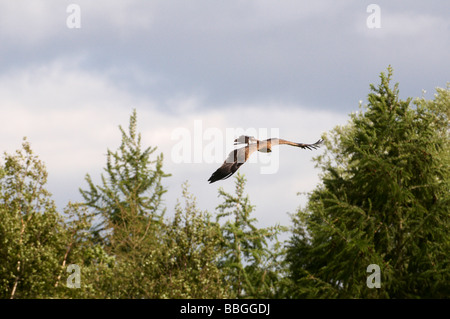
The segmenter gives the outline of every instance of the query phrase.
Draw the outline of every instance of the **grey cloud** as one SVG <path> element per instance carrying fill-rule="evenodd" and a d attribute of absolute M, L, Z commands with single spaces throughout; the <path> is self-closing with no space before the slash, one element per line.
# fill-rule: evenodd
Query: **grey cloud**
<path fill-rule="evenodd" d="M 449 65 L 447 56 L 450 49 L 448 37 L 449 24 L 445 23 L 450 7 L 447 1 L 392 3 L 384 0 L 376 2 L 381 8 L 382 29 L 370 30 L 365 26 L 367 2 L 355 1 L 340 2 L 330 1 L 307 2 L 303 1 L 233 1 L 213 2 L 204 0 L 187 2 L 177 1 L 119 1 L 112 3 L 105 1 L 78 1 L 82 11 L 82 28 L 78 30 L 67 29 L 64 24 L 68 2 L 42 1 L 30 9 L 21 10 L 19 6 L 3 5 L 3 18 L 15 14 L 16 20 L 8 18 L 0 35 L 5 40 L 0 48 L 1 57 L 0 72 L 33 64 L 44 64 L 62 56 L 84 56 L 81 66 L 84 70 L 109 74 L 113 80 L 140 95 L 151 97 L 162 104 L 173 96 L 197 94 L 205 98 L 205 107 L 222 107 L 231 103 L 256 103 L 269 101 L 300 104 L 309 107 L 349 112 L 357 107 L 357 101 L 366 97 L 370 83 L 378 82 L 378 74 L 391 64 L 395 71 L 395 80 L 401 83 L 402 94 L 416 96 L 424 89 L 430 91 L 448 81 Z M 409 28 L 404 22 L 414 23 L 418 23 Z"/>

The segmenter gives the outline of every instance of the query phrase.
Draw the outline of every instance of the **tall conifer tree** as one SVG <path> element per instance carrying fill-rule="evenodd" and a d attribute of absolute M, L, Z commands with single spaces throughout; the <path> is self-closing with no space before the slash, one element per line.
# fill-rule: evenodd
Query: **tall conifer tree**
<path fill-rule="evenodd" d="M 251 216 L 255 206 L 250 204 L 248 196 L 244 195 L 245 179 L 243 175 L 237 174 L 235 180 L 235 195 L 227 193 L 220 187 L 219 196 L 223 197 L 223 203 L 217 207 L 218 212 L 217 221 L 222 223 L 222 232 L 223 240 L 222 244 L 223 254 L 220 262 L 227 284 L 230 288 L 232 295 L 238 298 L 274 298 L 278 292 L 278 282 L 283 274 L 280 271 L 279 255 L 281 251 L 277 241 L 273 247 L 270 241 L 276 238 L 285 228 L 279 225 L 262 229 L 256 226 L 257 219 Z"/>
<path fill-rule="evenodd" d="M 341 297 L 347 298 L 384 297 L 406 298 L 427 297 L 448 297 L 450 277 L 449 253 L 450 163 L 449 123 L 450 89 L 438 89 L 433 101 L 408 99 L 404 101 L 399 98 L 398 84 L 390 86 L 392 70 L 389 66 L 387 75 L 382 72 L 380 86 L 371 85 L 367 108 L 352 116 L 348 125 L 336 128 L 326 140 L 327 152 L 316 159 L 323 171 L 322 182 L 311 194 L 306 208 L 298 211 L 294 218 L 294 229 L 287 256 L 290 266 L 291 278 L 295 284 L 292 293 L 294 297 Z M 366 282 L 371 273 L 366 271 L 370 264 L 379 265 L 381 288 L 369 288 Z"/>
<path fill-rule="evenodd" d="M 164 214 L 164 209 L 162 203 L 162 196 L 166 191 L 162 184 L 162 178 L 170 176 L 162 171 L 163 159 L 162 153 L 154 159 L 150 158 L 156 150 L 156 147 L 141 148 L 141 135 L 136 133 L 137 119 L 135 109 L 130 117 L 128 133 L 120 126 L 119 128 L 122 134 L 122 141 L 118 150 L 114 152 L 108 149 L 107 154 L 107 161 L 105 171 L 106 175 L 101 175 L 102 185 L 95 185 L 89 174 L 85 177 L 89 186 L 88 190 L 79 189 L 87 206 L 91 207 L 101 218 L 97 230 L 107 236 L 108 241 L 114 240 L 116 247 L 121 241 L 124 249 L 127 245 L 130 250 L 146 236 L 151 225 L 159 222 Z"/>

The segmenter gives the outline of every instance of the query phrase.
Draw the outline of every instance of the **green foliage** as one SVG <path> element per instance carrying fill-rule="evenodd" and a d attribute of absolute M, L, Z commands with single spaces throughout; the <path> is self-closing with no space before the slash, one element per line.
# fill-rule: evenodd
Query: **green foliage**
<path fill-rule="evenodd" d="M 94 245 L 93 235 L 89 231 L 93 217 L 82 205 L 69 203 L 63 215 L 59 214 L 49 192 L 45 188 L 47 180 L 47 172 L 43 163 L 34 155 L 29 143 L 24 139 L 22 148 L 13 155 L 5 154 L 4 166 L 0 166 L 0 257 L 0 298 L 35 298 L 96 297 L 99 279 L 88 274 L 104 275 L 105 264 L 111 261 L 102 248 Z M 69 264 L 76 264 L 83 268 L 84 277 L 82 283 L 82 289 L 67 289 L 66 281 L 68 277 L 66 270 Z"/>
<path fill-rule="evenodd" d="M 185 200 L 185 206 L 177 205 L 174 217 L 170 219 L 164 219 L 158 224 L 158 228 L 154 228 L 149 237 L 141 241 L 139 246 L 132 250 L 117 254 L 112 263 L 103 263 L 100 274 L 88 272 L 87 277 L 98 277 L 99 281 L 88 278 L 92 295 L 87 297 L 116 298 L 223 298 L 228 297 L 224 288 L 222 274 L 216 263 L 220 253 L 218 249 L 221 238 L 219 226 L 210 221 L 210 217 L 207 213 L 198 211 L 194 197 L 188 193 L 187 185 L 183 185 L 183 196 Z M 102 265 L 96 260 L 97 267 Z"/>
<path fill-rule="evenodd" d="M 56 275 L 61 266 L 62 259 L 58 258 L 62 255 L 65 237 L 62 217 L 58 214 L 54 203 L 45 187 L 47 176 L 44 164 L 34 155 L 28 142 L 24 140 L 22 148 L 13 155 L 5 154 L 5 163 L 0 169 L 0 289 L 0 298 L 19 298 L 44 297 L 52 294 L 57 279 Z"/>
<path fill-rule="evenodd" d="M 297 297 L 386 298 L 448 297 L 450 277 L 448 255 L 450 250 L 449 231 L 449 185 L 450 181 L 449 130 L 450 89 L 438 89 L 434 101 L 420 99 L 403 101 L 399 99 L 398 83 L 390 89 L 392 69 L 388 68 L 388 75 L 381 73 L 381 84 L 377 87 L 371 85 L 367 109 L 356 114 L 352 114 L 350 123 L 344 127 L 337 127 L 326 140 L 327 152 L 315 160 L 323 171 L 322 184 L 312 192 L 306 209 L 301 209 L 293 219 L 294 229 L 287 256 L 290 265 L 291 277 L 295 284 L 292 294 Z M 369 289 L 366 285 L 366 267 L 372 263 L 381 267 L 381 289 Z"/>
<path fill-rule="evenodd" d="M 135 225 L 135 219 L 139 219 L 144 228 L 144 233 L 150 223 L 157 222 L 161 219 L 164 213 L 162 206 L 162 196 L 166 191 L 161 182 L 162 178 L 170 176 L 170 174 L 165 174 L 162 169 L 163 161 L 163 154 L 158 155 L 154 161 L 150 156 L 156 151 L 156 147 L 149 147 L 142 151 L 141 134 L 136 134 L 137 118 L 135 109 L 130 117 L 128 135 L 123 128 L 119 127 L 122 134 L 122 142 L 117 152 L 107 151 L 107 161 L 105 171 L 108 176 L 101 175 L 102 185 L 95 186 L 89 174 L 85 177 L 90 190 L 79 189 L 87 205 L 93 209 L 102 219 L 102 223 L 97 226 L 97 231 L 105 231 L 106 236 L 111 235 L 108 231 L 117 229 L 116 225 L 121 225 L 125 230 L 129 223 Z M 129 237 L 128 235 L 120 234 Z"/>
<path fill-rule="evenodd" d="M 184 209 L 178 203 L 173 220 L 164 218 L 164 210 L 161 206 L 162 196 L 166 192 L 161 182 L 162 178 L 169 176 L 162 171 L 163 156 L 159 155 L 155 161 L 150 160 L 150 156 L 157 148 L 151 148 L 141 151 L 140 135 L 136 135 L 136 112 L 130 117 L 130 124 L 128 134 L 121 128 L 122 136 L 122 144 L 117 152 L 108 151 L 106 171 L 109 178 L 102 177 L 103 186 L 95 186 L 87 175 L 90 191 L 80 191 L 94 214 L 103 218 L 101 232 L 95 232 L 108 254 L 115 257 L 114 263 L 107 270 L 109 281 L 108 286 L 100 288 L 105 296 L 113 298 L 209 298 L 227 296 L 222 283 L 222 276 L 217 266 L 220 233 L 217 225 L 211 222 L 209 214 L 198 211 L 193 197 L 187 192 L 187 185 L 183 187 Z"/>
<path fill-rule="evenodd" d="M 175 209 L 175 215 L 167 224 L 162 245 L 162 257 L 165 262 L 161 263 L 159 276 L 154 279 L 158 281 L 159 297 L 170 298 L 224 298 L 231 297 L 225 288 L 223 272 L 218 268 L 218 261 L 221 256 L 220 246 L 222 239 L 219 225 L 211 221 L 210 213 L 198 211 L 195 200 L 192 194 L 188 193 L 188 186 L 184 183 L 182 196 L 185 202 L 183 207 L 179 202 Z"/>
<path fill-rule="evenodd" d="M 224 270 L 229 287 L 235 297 L 240 298 L 268 298 L 276 296 L 278 292 L 277 284 L 282 274 L 279 270 L 279 249 L 272 250 L 271 248 L 279 248 L 279 245 L 269 246 L 269 240 L 276 239 L 278 234 L 285 229 L 280 226 L 265 228 L 257 228 L 255 224 L 257 220 L 250 216 L 255 207 L 250 204 L 248 196 L 244 196 L 245 178 L 237 173 L 236 179 L 235 196 L 227 193 L 220 187 L 218 195 L 224 198 L 224 202 L 218 206 L 217 223 L 225 219 L 222 230 L 224 252 L 221 261 L 221 266 Z"/>
<path fill-rule="evenodd" d="M 64 211 L 65 223 L 65 234 L 64 255 L 59 256 L 62 261 L 55 286 L 56 290 L 52 297 L 65 298 L 105 298 L 104 292 L 109 288 L 113 274 L 112 270 L 115 265 L 115 256 L 109 255 L 103 247 L 97 244 L 95 237 L 95 232 L 92 232 L 92 228 L 94 216 L 84 204 L 69 202 Z M 80 289 L 68 288 L 67 283 L 69 276 L 67 269 L 70 264 L 74 264 L 80 267 L 81 277 Z"/>
<path fill-rule="evenodd" d="M 110 278 L 105 293 L 108 297 L 119 298 L 139 298 L 146 297 L 153 288 L 152 280 L 154 276 L 145 272 L 145 266 L 153 263 L 152 254 L 160 249 L 163 217 L 162 196 L 166 191 L 162 185 L 162 178 L 170 175 L 164 173 L 162 169 L 163 161 L 163 154 L 158 155 L 154 161 L 150 156 L 156 151 L 156 147 L 149 147 L 143 150 L 141 144 L 141 135 L 136 133 L 137 121 L 136 110 L 130 117 L 128 132 L 119 126 L 122 136 L 121 144 L 117 151 L 107 151 L 106 176 L 101 175 L 102 185 L 94 185 L 90 176 L 85 176 L 89 186 L 89 190 L 80 190 L 86 205 L 100 221 L 93 230 L 95 240 L 101 244 L 109 256 L 114 256 L 115 260 L 111 267 L 105 269 L 109 274 Z"/>

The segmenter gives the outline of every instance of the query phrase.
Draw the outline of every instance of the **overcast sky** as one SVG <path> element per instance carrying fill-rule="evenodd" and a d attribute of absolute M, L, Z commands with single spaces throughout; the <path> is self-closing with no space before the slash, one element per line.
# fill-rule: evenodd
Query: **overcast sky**
<path fill-rule="evenodd" d="M 97 181 L 106 162 L 106 149 L 115 150 L 120 144 L 119 124 L 126 128 L 133 108 L 137 110 L 138 126 L 145 146 L 156 146 L 164 155 L 164 169 L 173 176 L 164 180 L 168 190 L 166 198 L 168 213 L 173 210 L 183 182 L 188 181 L 201 209 L 212 212 L 220 201 L 217 197 L 218 186 L 233 193 L 234 178 L 208 185 L 207 180 L 232 148 L 233 131 L 247 130 L 260 139 L 275 135 L 298 142 L 315 142 L 322 134 L 347 121 L 349 113 L 358 110 L 359 100 L 365 101 L 371 83 L 378 83 L 380 73 L 390 65 L 394 68 L 394 81 L 400 83 L 401 98 L 423 96 L 432 99 L 436 87 L 445 87 L 450 75 L 450 1 L 372 1 L 229 0 L 225 1 L 203 0 L 177 1 L 167 0 L 87 1 L 39 0 L 0 0 L 0 152 L 12 152 L 20 147 L 23 136 L 27 136 L 35 152 L 46 164 L 49 175 L 48 188 L 61 209 L 70 200 L 80 200 L 78 187 L 87 187 L 83 177 L 88 173 Z M 320 153 L 282 146 L 277 152 L 260 155 L 239 169 L 248 179 L 246 190 L 262 225 L 289 224 L 288 212 L 293 213 L 307 197 L 296 193 L 311 191 L 320 180 L 311 158 Z M 191 159 L 180 163 L 172 153 L 181 140 L 175 132 L 185 132 L 200 151 L 200 163 L 195 163 L 193 149 Z M 212 163 L 205 155 L 213 137 L 220 141 L 219 154 L 223 153 L 223 158 Z M 261 168 L 272 160 L 276 160 L 276 173 L 262 175 Z M 366 10 L 373 2 L 381 11 Z M 374 28 L 368 27 L 373 22 L 380 23 Z"/>

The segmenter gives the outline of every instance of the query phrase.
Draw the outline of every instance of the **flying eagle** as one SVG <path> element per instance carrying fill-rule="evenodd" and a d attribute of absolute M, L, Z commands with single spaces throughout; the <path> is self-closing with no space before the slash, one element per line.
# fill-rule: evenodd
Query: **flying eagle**
<path fill-rule="evenodd" d="M 284 144 L 311 150 L 319 147 L 324 140 L 320 139 L 313 144 L 309 144 L 297 143 L 277 138 L 271 138 L 261 141 L 251 136 L 245 136 L 243 135 L 234 140 L 234 145 L 242 144 L 246 144 L 246 146 L 233 150 L 228 156 L 220 168 L 215 171 L 208 180 L 211 183 L 226 179 L 232 175 L 238 170 L 240 166 L 244 164 L 252 154 L 256 151 L 267 153 L 271 152 L 273 146 Z"/>

